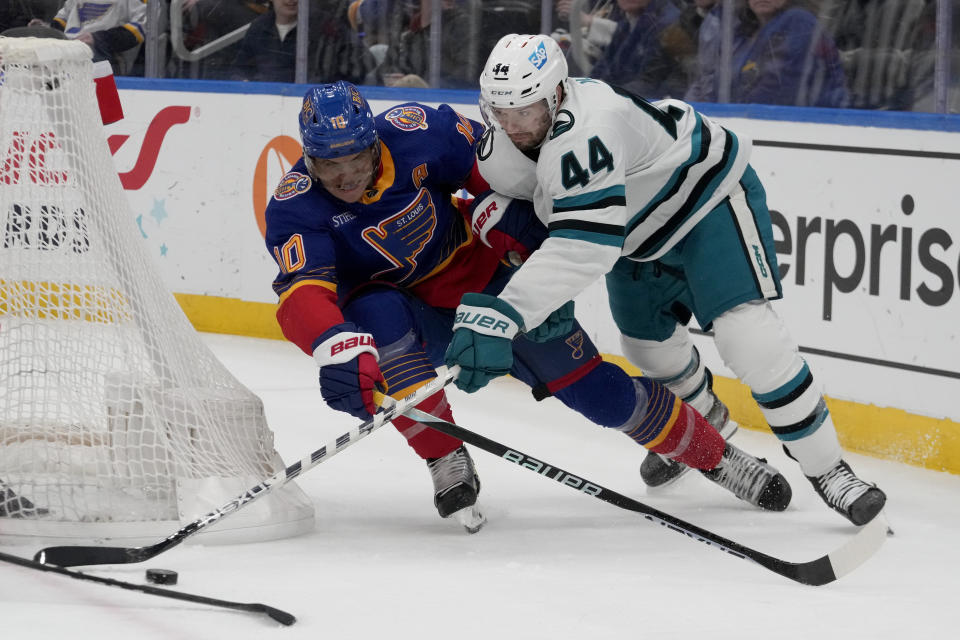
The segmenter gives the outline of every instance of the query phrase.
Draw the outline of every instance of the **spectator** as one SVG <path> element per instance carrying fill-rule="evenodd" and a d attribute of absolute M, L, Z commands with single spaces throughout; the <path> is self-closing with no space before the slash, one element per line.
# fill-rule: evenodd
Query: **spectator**
<path fill-rule="evenodd" d="M 117 76 L 128 72 L 144 40 L 146 17 L 146 0 L 100 0 L 93 2 L 82 0 L 66 0 L 49 26 L 63 31 L 67 38 L 83 42 L 93 49 L 93 61 L 109 60 Z M 43 24 L 41 20 L 31 20 L 30 25 Z"/>
<path fill-rule="evenodd" d="M 297 36 L 298 0 L 271 0 L 271 6 L 266 13 L 252 22 L 249 29 L 239 44 L 231 73 L 233 79 L 258 81 L 291 82 L 295 80 Z M 345 79 L 349 81 L 361 81 L 372 64 L 363 55 L 359 42 L 351 32 L 347 20 L 347 2 L 339 0 L 325 0 L 321 2 L 315 0 L 311 5 L 310 26 L 311 42 L 308 51 L 307 75 L 309 81 L 324 81 L 332 79 Z"/>
<path fill-rule="evenodd" d="M 33 16 L 30 13 L 26 0 L 10 0 L 0 4 L 0 33 L 11 28 L 17 28 L 26 26 Z"/>
<path fill-rule="evenodd" d="M 184 14 L 184 29 L 183 38 L 185 47 L 192 51 L 251 23 L 270 9 L 271 0 L 184 0 L 182 7 Z M 190 75 L 206 79 L 227 79 L 232 77 L 231 67 L 236 56 L 236 45 L 215 51 L 202 59 L 198 68 L 189 68 Z M 173 70 L 173 75 L 178 75 L 185 70 Z"/>
<path fill-rule="evenodd" d="M 238 46 L 231 72 L 233 79 L 255 81 L 294 82 L 295 76 L 296 46 L 296 31 L 298 12 L 298 0 L 271 0 L 271 5 L 267 12 L 253 21 Z"/>
<path fill-rule="evenodd" d="M 471 57 L 471 16 L 464 4 L 455 0 L 441 0 L 441 55 L 440 86 L 446 88 L 473 88 L 480 73 L 479 61 Z M 399 44 L 389 53 L 386 61 L 384 83 L 394 87 L 402 76 L 411 74 L 422 78 L 430 76 L 430 46 L 432 0 L 420 0 L 419 7 L 412 15 L 407 27 L 401 34 Z"/>
<path fill-rule="evenodd" d="M 525 26 L 535 30 L 539 28 L 540 16 L 540 3 L 533 0 L 503 0 L 481 3 L 463 0 L 438 0 L 441 4 L 441 46 L 439 86 L 445 88 L 474 88 L 481 69 L 484 52 L 505 33 Z M 412 74 L 427 79 L 431 74 L 430 42 L 433 5 L 431 0 L 418 0 L 412 5 L 406 4 L 406 21 L 399 33 L 392 32 L 380 70 L 380 80 L 389 86 L 394 86 L 402 76 Z M 363 15 L 369 6 L 371 11 L 383 5 L 383 0 L 362 0 L 359 13 Z M 372 19 L 367 16 L 365 24 Z"/>
<path fill-rule="evenodd" d="M 921 49 L 933 46 L 935 32 L 932 28 L 923 35 L 924 40 L 915 41 L 915 29 L 923 29 L 921 15 L 927 5 L 935 11 L 936 3 L 925 0 L 827 0 L 821 6 L 820 15 L 828 20 L 831 32 L 839 50 L 848 80 L 850 95 L 849 106 L 856 108 L 910 110 L 910 87 L 913 83 L 915 69 L 911 69 L 915 55 L 914 46 Z"/>
<path fill-rule="evenodd" d="M 712 88 L 716 81 L 716 70 L 719 59 L 720 15 L 723 3 L 718 0 L 692 0 L 685 3 L 677 23 L 668 29 L 666 39 L 671 43 L 670 48 L 683 54 L 681 60 L 687 75 L 688 86 L 683 100 L 690 101 L 700 101 L 715 100 L 717 96 L 711 94 Z"/>
<path fill-rule="evenodd" d="M 352 0 L 348 7 L 348 15 L 350 24 L 360 35 L 364 40 L 367 46 L 382 44 L 389 46 L 397 41 L 401 32 L 407 27 L 412 14 L 419 9 L 419 0 Z"/>
<path fill-rule="evenodd" d="M 354 83 L 363 82 L 377 66 L 373 55 L 368 51 L 363 42 L 351 28 L 348 18 L 348 9 L 352 0 L 312 0 L 310 7 L 310 25 L 311 43 L 308 67 L 308 81 L 314 83 L 325 83 L 343 80 Z"/>
<path fill-rule="evenodd" d="M 541 0 L 488 0 L 483 2 L 478 2 L 480 14 L 476 37 L 470 41 L 470 45 L 476 49 L 475 54 L 478 60 L 475 78 L 479 76 L 484 62 L 491 48 L 505 35 L 516 32 L 536 33 L 540 30 L 542 9 Z"/>
<path fill-rule="evenodd" d="M 596 61 L 610 42 L 618 22 L 609 18 L 614 5 L 613 0 L 585 0 L 581 7 L 581 12 L 579 21 L 581 38 L 578 51 L 576 41 L 570 33 L 574 23 L 571 16 L 574 0 L 556 0 L 555 5 L 554 20 L 555 30 L 551 35 L 561 46 L 567 56 L 571 75 L 588 75 Z"/>
<path fill-rule="evenodd" d="M 0 34 L 8 29 L 30 26 L 47 26 L 60 7 L 60 0 L 3 0 L 0 4 Z"/>
<path fill-rule="evenodd" d="M 936 21 L 937 9 L 936 2 L 927 2 L 919 18 L 913 26 L 911 34 L 911 41 L 912 54 L 906 74 L 907 82 L 907 100 L 904 107 L 916 111 L 932 112 L 936 110 L 934 84 L 936 56 Z M 946 112 L 951 113 L 960 113 L 960 0 L 951 0 L 952 8 L 951 31 L 950 35 L 952 44 L 949 54 L 949 67 L 951 71 L 947 91 L 947 99 Z"/>
<path fill-rule="evenodd" d="M 684 94 L 687 83 L 683 69 L 678 59 L 679 53 L 670 50 L 664 41 L 664 33 L 680 18 L 680 11 L 671 0 L 617 0 L 617 6 L 610 16 L 618 22 L 610 43 L 591 71 L 591 76 L 622 87 L 640 96 L 652 98 L 680 97 Z"/>
<path fill-rule="evenodd" d="M 349 23 L 362 47 L 372 55 L 374 67 L 363 81 L 367 84 L 386 84 L 387 73 L 395 80 L 406 74 L 399 69 L 398 61 L 402 34 L 408 29 L 412 15 L 419 8 L 419 1 L 409 0 L 351 0 L 347 13 Z"/>
<path fill-rule="evenodd" d="M 831 37 L 822 30 L 815 15 L 792 0 L 747 0 L 747 4 L 738 16 L 734 34 L 733 69 L 731 91 L 731 102 L 826 107 L 843 107 L 849 104 L 844 72 L 836 45 Z"/>

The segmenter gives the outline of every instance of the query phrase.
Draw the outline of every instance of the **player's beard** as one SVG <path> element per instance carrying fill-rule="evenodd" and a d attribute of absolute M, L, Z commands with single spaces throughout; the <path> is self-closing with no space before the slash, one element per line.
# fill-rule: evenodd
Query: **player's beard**
<path fill-rule="evenodd" d="M 551 125 L 551 118 L 547 112 L 537 124 L 537 128 L 532 131 L 521 131 L 507 134 L 514 146 L 521 151 L 531 151 L 540 147 L 546 137 Z"/>

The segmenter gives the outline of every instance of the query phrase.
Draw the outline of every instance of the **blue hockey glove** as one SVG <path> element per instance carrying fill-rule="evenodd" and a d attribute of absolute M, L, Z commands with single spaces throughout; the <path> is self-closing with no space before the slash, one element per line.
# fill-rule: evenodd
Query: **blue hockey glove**
<path fill-rule="evenodd" d="M 453 337 L 444 356 L 447 366 L 459 365 L 461 370 L 454 384 L 462 390 L 471 394 L 486 385 L 491 379 L 507 374 L 513 364 L 512 339 L 521 330 L 523 323 L 522 317 L 511 305 L 493 296 L 474 293 L 466 293 L 457 309 Z"/>
<path fill-rule="evenodd" d="M 530 339 L 536 342 L 545 342 L 566 335 L 572 330 L 574 322 L 574 301 L 570 300 L 549 315 L 541 324 L 525 334 Z"/>
<path fill-rule="evenodd" d="M 370 418 L 379 408 L 374 399 L 374 390 L 385 390 L 385 382 L 378 365 L 378 354 L 371 334 L 357 332 L 358 328 L 353 323 L 345 322 L 330 328 L 318 339 L 313 355 L 320 367 L 319 378 L 322 397 L 331 408 L 346 412 L 362 420 Z"/>

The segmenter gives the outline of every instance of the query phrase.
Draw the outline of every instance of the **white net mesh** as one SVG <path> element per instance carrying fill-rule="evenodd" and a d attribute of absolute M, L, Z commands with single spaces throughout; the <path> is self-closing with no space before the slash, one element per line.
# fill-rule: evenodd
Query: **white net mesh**
<path fill-rule="evenodd" d="M 110 539 L 169 534 L 171 522 L 194 520 L 282 468 L 259 398 L 242 386 L 204 345 L 151 265 L 143 249 L 105 139 L 96 102 L 89 47 L 79 42 L 0 37 L 0 324 L 0 535 Z M 312 527 L 312 507 L 293 482 L 217 524 L 211 530 L 243 532 L 221 538 L 232 540 L 290 535 Z"/>

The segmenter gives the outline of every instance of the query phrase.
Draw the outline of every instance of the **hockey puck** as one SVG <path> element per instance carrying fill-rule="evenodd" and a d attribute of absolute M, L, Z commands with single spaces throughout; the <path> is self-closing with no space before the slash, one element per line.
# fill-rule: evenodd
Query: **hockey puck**
<path fill-rule="evenodd" d="M 173 585 L 177 584 L 178 580 L 178 573 L 175 571 L 163 569 L 148 569 L 146 572 L 146 577 L 147 581 L 154 584 Z"/>

